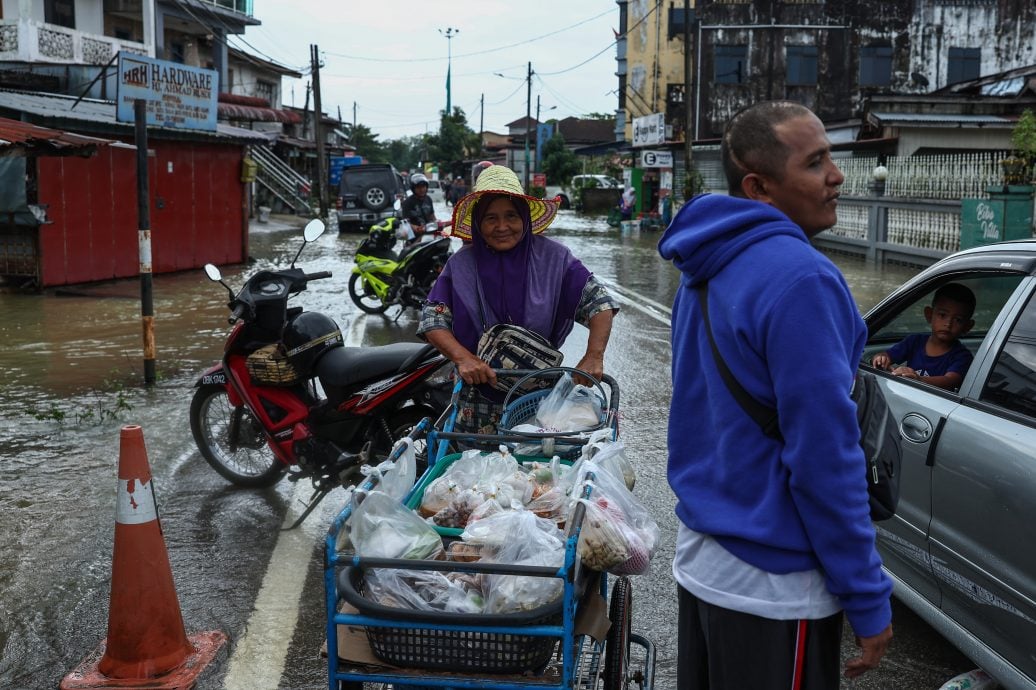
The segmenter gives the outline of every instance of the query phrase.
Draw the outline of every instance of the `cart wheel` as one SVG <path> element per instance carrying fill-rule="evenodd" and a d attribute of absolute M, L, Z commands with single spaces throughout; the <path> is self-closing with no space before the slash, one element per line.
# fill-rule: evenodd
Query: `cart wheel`
<path fill-rule="evenodd" d="M 604 690 L 626 690 L 629 664 L 632 610 L 632 586 L 628 577 L 619 577 L 614 580 L 610 602 L 609 617 L 611 624 L 606 639 L 604 675 L 603 673 Z"/>

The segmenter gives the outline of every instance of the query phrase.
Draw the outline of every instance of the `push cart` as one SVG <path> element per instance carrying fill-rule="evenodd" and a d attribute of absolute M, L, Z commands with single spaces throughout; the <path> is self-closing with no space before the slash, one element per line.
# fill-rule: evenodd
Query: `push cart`
<path fill-rule="evenodd" d="M 578 502 L 565 528 L 564 559 L 561 568 L 476 561 L 387 559 L 356 556 L 340 548 L 353 508 L 352 501 L 336 516 L 326 537 L 324 574 L 327 621 L 328 690 L 356 690 L 379 688 L 489 688 L 500 690 L 556 689 L 561 690 L 652 690 L 656 649 L 650 640 L 631 631 L 632 587 L 629 577 L 610 577 L 583 565 L 576 552 L 585 510 Z M 364 597 L 364 573 L 377 569 L 552 578 L 562 581 L 561 599 L 521 613 L 481 614 L 418 611 L 387 606 Z M 450 405 L 436 423 L 426 417 L 411 433 L 413 438 L 427 434 L 428 455 L 435 460 L 404 501 L 409 506 L 431 479 L 460 455 L 448 453 L 451 443 L 495 447 L 502 444 L 528 444 L 531 439 L 563 451 L 586 442 L 589 431 L 549 433 L 512 431 L 536 410 L 530 402 L 547 394 L 539 390 L 515 397 L 518 383 L 510 390 L 497 435 L 453 433 L 463 386 L 458 382 Z M 612 378 L 603 377 L 609 391 L 595 381 L 595 388 L 606 398 L 599 428 L 609 427 L 617 434 L 618 386 Z M 579 371 L 559 368 L 537 372 L 496 372 L 520 378 L 550 376 Z M 354 496 L 361 497 L 378 483 L 373 475 Z M 593 487 L 587 483 L 581 497 L 589 500 Z M 404 447 L 396 446 L 391 457 L 399 457 Z"/>

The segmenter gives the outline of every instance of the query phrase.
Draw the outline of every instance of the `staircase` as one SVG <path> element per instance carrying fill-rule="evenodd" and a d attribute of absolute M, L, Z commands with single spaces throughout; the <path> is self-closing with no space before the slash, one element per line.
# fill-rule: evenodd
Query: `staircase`
<path fill-rule="evenodd" d="M 295 213 L 309 215 L 313 214 L 313 210 L 309 202 L 310 181 L 295 171 L 274 154 L 271 148 L 267 146 L 253 146 L 251 154 L 260 167 L 255 180 L 281 201 Z"/>

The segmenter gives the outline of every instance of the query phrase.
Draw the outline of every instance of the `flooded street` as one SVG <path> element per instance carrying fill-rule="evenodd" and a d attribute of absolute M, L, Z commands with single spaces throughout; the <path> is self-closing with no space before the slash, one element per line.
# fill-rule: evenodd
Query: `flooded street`
<path fill-rule="evenodd" d="M 282 547 L 277 530 L 296 499 L 287 481 L 263 491 L 234 490 L 207 466 L 195 448 L 187 422 L 192 386 L 200 372 L 219 358 L 228 330 L 225 290 L 196 271 L 154 279 L 158 384 L 144 389 L 138 282 L 124 281 L 33 295 L 0 294 L 0 372 L 0 465 L 5 469 L 0 491 L 0 688 L 52 688 L 104 638 L 107 623 L 119 429 L 124 424 L 142 425 L 172 567 L 187 631 L 222 629 L 231 641 L 199 680 L 199 688 L 326 688 L 326 668 L 318 653 L 323 637 L 322 542 L 335 496 L 290 537 L 302 554 L 297 579 L 299 610 L 273 611 L 273 617 L 287 619 L 286 659 L 260 645 L 247 661 L 236 660 L 245 639 L 271 623 L 255 623 L 251 615 L 294 597 L 283 584 L 273 586 L 271 600 L 264 599 L 266 568 Z M 656 255 L 657 232 L 622 235 L 601 220 L 563 211 L 551 230 L 600 278 L 619 287 L 624 300 L 607 353 L 606 368 L 621 384 L 622 434 L 638 476 L 637 492 L 660 524 L 663 539 L 649 574 L 634 580 L 634 628 L 654 639 L 659 649 L 656 689 L 675 689 L 675 590 L 669 570 L 675 532 L 672 497 L 665 480 L 665 429 L 670 389 L 668 308 L 678 283 L 678 273 Z M 333 279 L 313 282 L 293 303 L 332 316 L 353 344 L 374 345 L 412 339 L 416 323 L 412 315 L 364 316 L 352 304 L 345 289 L 359 235 L 339 235 L 333 227 L 303 252 L 298 264 L 308 271 L 332 270 Z M 898 604 L 895 610 L 896 641 L 881 670 L 845 688 L 932 688 L 972 665 Z M 302 230 L 285 224 L 254 225 L 250 240 L 251 266 L 221 267 L 226 282 L 235 289 L 258 267 L 286 266 L 300 246 Z M 917 271 L 902 267 L 879 267 L 836 255 L 863 311 Z M 585 344 L 585 329 L 577 328 L 565 346 L 566 362 L 576 361 Z"/>

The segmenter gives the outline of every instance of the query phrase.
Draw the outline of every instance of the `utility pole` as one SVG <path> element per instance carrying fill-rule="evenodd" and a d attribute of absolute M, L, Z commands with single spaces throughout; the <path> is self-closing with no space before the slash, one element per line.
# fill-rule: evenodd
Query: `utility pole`
<path fill-rule="evenodd" d="M 484 142 L 484 92 L 480 97 L 480 117 L 479 140 L 479 152 L 480 156 L 485 147 Z"/>
<path fill-rule="evenodd" d="M 357 104 L 354 100 L 353 109 L 352 125 L 354 133 L 357 125 Z"/>
<path fill-rule="evenodd" d="M 314 131 L 317 155 L 316 168 L 316 186 L 321 218 L 326 218 L 328 214 L 327 197 L 325 192 L 326 188 L 326 174 L 325 143 L 321 126 L 322 112 L 319 73 L 320 63 L 318 46 L 311 43 L 311 53 L 313 80 L 314 102 Z"/>
<path fill-rule="evenodd" d="M 529 130 L 531 125 L 531 78 L 533 74 L 531 62 L 528 62 L 527 77 L 527 108 L 525 137 L 524 156 L 525 161 L 524 178 L 524 188 L 526 193 L 529 193 L 530 170 Z"/>
<path fill-rule="evenodd" d="M 452 53 L 451 49 L 453 36 L 459 33 L 459 29 L 449 27 L 445 30 L 439 29 L 440 34 L 447 38 L 448 44 L 448 67 L 446 79 L 446 105 L 445 114 L 448 118 L 452 114 L 451 101 L 451 71 Z"/>
<path fill-rule="evenodd" d="M 685 146 L 685 189 L 692 194 L 697 191 L 693 182 L 694 171 L 692 157 L 692 150 L 693 142 L 691 121 L 693 113 L 691 93 L 692 85 L 691 31 L 691 11 L 689 5 L 689 0 L 684 0 L 683 4 L 684 12 L 684 65 L 685 69 L 684 90 L 685 118 L 684 134 Z M 685 191 L 684 196 L 689 196 Z"/>

